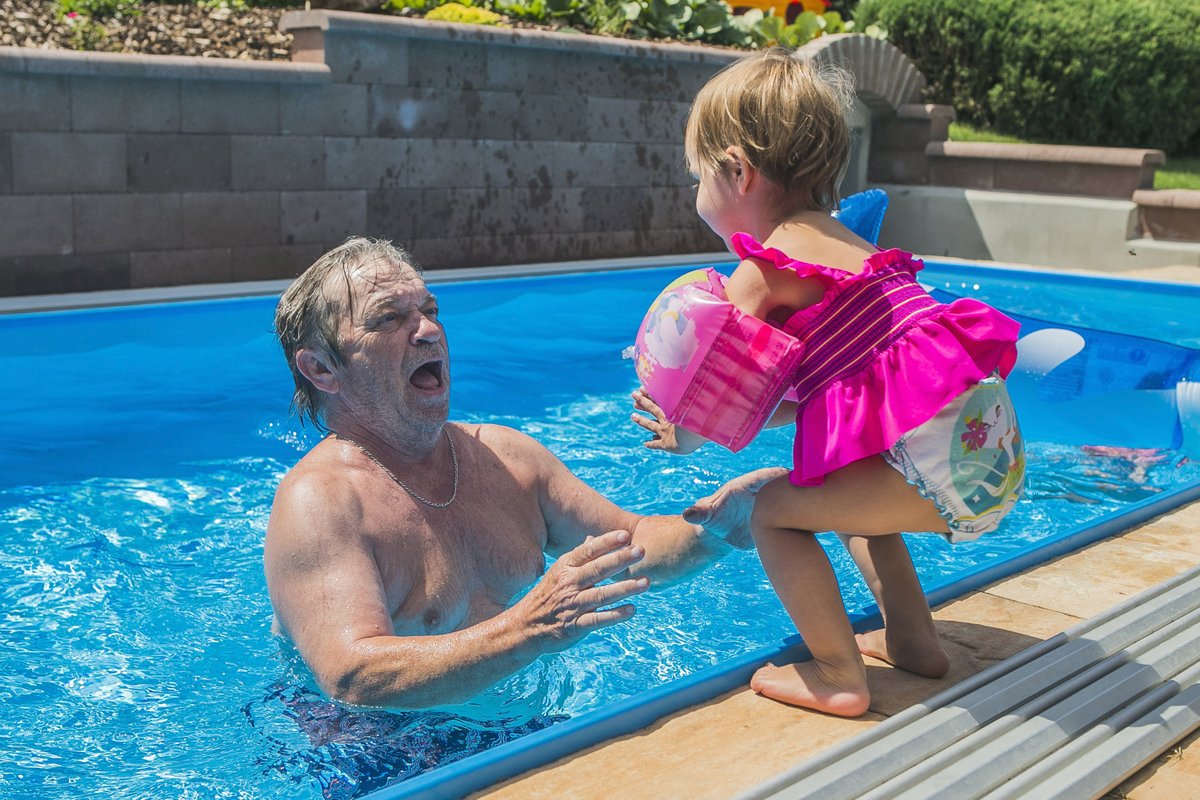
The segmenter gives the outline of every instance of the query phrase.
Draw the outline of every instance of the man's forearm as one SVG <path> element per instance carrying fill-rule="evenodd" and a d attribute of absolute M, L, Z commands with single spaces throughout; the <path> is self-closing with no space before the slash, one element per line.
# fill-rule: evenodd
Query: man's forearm
<path fill-rule="evenodd" d="M 424 636 L 383 636 L 361 639 L 352 645 L 340 669 L 322 681 L 324 690 L 336 699 L 353 705 L 418 708 L 458 702 L 468 699 L 530 663 L 548 648 L 539 646 L 538 637 L 518 616 L 514 609 L 508 609 L 497 616 L 467 629 L 447 634 Z"/>

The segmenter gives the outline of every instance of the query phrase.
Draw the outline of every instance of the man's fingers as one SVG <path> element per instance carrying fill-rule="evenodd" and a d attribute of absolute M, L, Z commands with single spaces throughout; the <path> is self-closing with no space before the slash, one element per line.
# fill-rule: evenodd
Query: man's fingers
<path fill-rule="evenodd" d="M 632 617 L 636 611 L 635 607 L 631 604 L 627 604 L 618 607 L 601 609 L 581 615 L 577 621 L 577 627 L 583 631 L 592 631 L 625 621 Z"/>
<path fill-rule="evenodd" d="M 593 586 L 642 560 L 646 554 L 643 547 L 639 545 L 631 545 L 597 557 L 580 568 L 580 573 L 586 582 L 585 586 Z"/>
<path fill-rule="evenodd" d="M 580 567 L 593 561 L 603 555 L 624 547 L 630 542 L 631 536 L 628 531 L 616 530 L 597 536 L 590 536 L 584 542 L 562 556 L 560 560 L 569 567 Z"/>
<path fill-rule="evenodd" d="M 642 593 L 649 587 L 649 580 L 643 576 L 639 578 L 632 579 L 601 585 L 580 593 L 580 600 L 593 610 L 619 602 Z"/>

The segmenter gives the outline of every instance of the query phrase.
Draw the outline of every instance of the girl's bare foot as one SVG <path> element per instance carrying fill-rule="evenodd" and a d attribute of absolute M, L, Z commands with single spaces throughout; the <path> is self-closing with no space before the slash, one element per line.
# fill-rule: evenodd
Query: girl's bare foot
<path fill-rule="evenodd" d="M 926 678 L 941 678 L 949 671 L 949 658 L 936 639 L 929 642 L 915 643 L 889 642 L 886 628 L 855 635 L 859 650 L 862 654 L 876 658 L 904 670 Z"/>
<path fill-rule="evenodd" d="M 859 717 L 869 709 L 870 695 L 863 676 L 848 676 L 832 675 L 834 669 L 811 660 L 785 665 L 781 667 L 769 664 L 759 669 L 752 678 L 750 686 L 753 691 L 778 701 L 843 717 Z"/>

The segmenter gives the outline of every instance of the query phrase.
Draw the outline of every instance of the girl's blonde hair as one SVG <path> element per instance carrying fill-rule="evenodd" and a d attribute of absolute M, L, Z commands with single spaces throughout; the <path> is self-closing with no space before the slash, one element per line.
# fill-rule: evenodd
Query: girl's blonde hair
<path fill-rule="evenodd" d="M 792 210 L 835 210 L 838 204 L 838 187 L 849 160 L 850 137 L 846 114 L 854 95 L 850 75 L 832 66 L 819 66 L 784 47 L 773 47 L 743 58 L 724 68 L 704 85 L 693 102 L 686 127 L 685 144 L 694 169 L 718 172 L 727 161 L 726 148 L 740 146 L 751 165 L 783 188 Z"/>

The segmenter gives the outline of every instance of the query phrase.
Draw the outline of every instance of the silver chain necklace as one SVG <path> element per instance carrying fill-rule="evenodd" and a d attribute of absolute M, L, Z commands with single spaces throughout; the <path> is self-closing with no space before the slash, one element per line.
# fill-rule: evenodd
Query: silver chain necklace
<path fill-rule="evenodd" d="M 349 437 L 333 432 L 334 437 L 340 440 L 348 442 L 356 446 L 373 462 L 377 465 L 398 485 L 415 500 L 434 508 L 445 508 L 452 504 L 456 498 L 459 485 L 459 468 L 455 446 L 448 429 L 444 428 L 444 432 L 449 445 L 453 469 L 453 489 L 450 498 L 443 502 L 434 502 L 415 492 L 398 477 L 367 448 L 359 442 Z"/>

